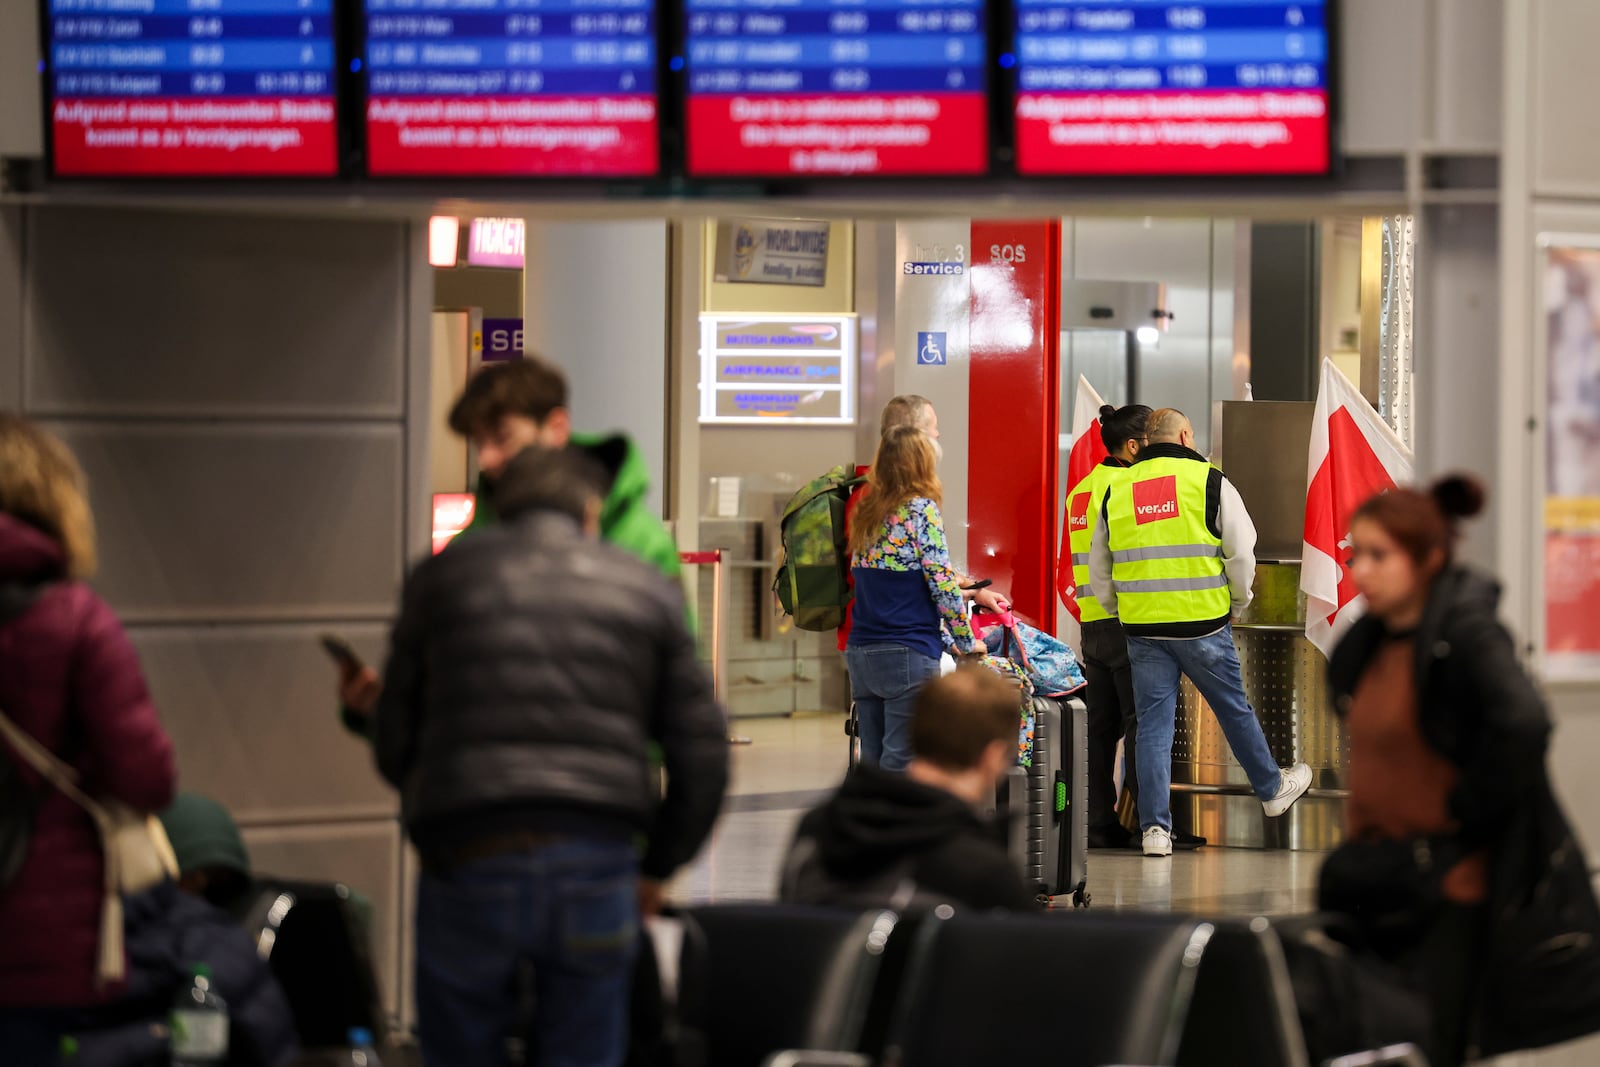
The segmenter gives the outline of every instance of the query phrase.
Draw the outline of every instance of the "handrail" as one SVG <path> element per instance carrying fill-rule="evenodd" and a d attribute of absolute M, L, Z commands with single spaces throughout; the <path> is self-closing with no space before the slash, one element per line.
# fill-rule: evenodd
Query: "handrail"
<path fill-rule="evenodd" d="M 713 599 L 710 626 L 711 664 L 714 697 L 726 714 L 727 710 L 728 641 L 727 624 L 728 591 L 724 576 L 725 552 L 721 549 L 679 552 L 680 563 L 685 566 L 708 566 L 712 569 Z M 729 734 L 729 743 L 744 745 L 752 743 L 749 737 Z"/>

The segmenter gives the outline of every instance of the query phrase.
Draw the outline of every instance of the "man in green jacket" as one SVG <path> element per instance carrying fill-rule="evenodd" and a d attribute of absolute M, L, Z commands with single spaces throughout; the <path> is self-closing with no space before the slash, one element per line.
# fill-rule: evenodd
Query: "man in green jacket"
<path fill-rule="evenodd" d="M 474 518 L 462 535 L 497 522 L 487 487 L 513 457 L 528 447 L 577 448 L 589 453 L 612 477 L 600 516 L 601 538 L 657 566 L 667 577 L 676 579 L 680 573 L 679 553 L 672 536 L 646 503 L 650 477 L 642 455 L 627 436 L 579 434 L 572 430 L 566 378 L 558 366 L 532 355 L 517 360 L 489 365 L 472 377 L 449 415 L 449 428 L 472 444 L 481 473 L 476 487 Z M 364 737 L 382 684 L 375 670 L 367 667 L 341 675 L 340 690 L 345 726 Z"/>

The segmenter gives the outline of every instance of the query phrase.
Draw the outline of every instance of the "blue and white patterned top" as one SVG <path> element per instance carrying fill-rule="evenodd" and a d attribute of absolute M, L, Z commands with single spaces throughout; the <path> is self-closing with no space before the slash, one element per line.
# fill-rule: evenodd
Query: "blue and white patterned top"
<path fill-rule="evenodd" d="M 852 559 L 855 596 L 849 645 L 855 649 L 877 644 L 899 644 L 936 660 L 945 648 L 945 629 L 959 651 L 971 650 L 976 644 L 950 557 L 939 507 L 933 500 L 919 496 L 908 501 L 887 518 L 870 548 Z"/>

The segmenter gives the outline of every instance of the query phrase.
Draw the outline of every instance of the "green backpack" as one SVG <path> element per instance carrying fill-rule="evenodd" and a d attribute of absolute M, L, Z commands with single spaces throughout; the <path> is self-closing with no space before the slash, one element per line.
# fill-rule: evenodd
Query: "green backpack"
<path fill-rule="evenodd" d="M 846 507 L 852 491 L 866 480 L 852 474 L 852 468 L 840 465 L 805 486 L 790 498 L 781 517 L 780 532 L 783 552 L 774 587 L 783 612 L 793 618 L 797 629 L 824 632 L 837 629 L 843 623 L 852 595 L 848 577 L 851 563 L 845 520 Z"/>

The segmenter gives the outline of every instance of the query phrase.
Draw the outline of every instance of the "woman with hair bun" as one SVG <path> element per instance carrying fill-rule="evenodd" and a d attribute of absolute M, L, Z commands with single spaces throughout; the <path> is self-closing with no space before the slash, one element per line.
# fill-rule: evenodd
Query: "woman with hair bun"
<path fill-rule="evenodd" d="M 1600 1029 L 1600 923 L 1584 857 L 1551 791 L 1544 761 L 1551 724 L 1543 699 L 1519 661 L 1512 637 L 1498 619 L 1499 582 L 1454 562 L 1459 521 L 1483 509 L 1484 487 L 1470 476 L 1453 475 L 1425 490 L 1394 489 L 1367 500 L 1351 518 L 1349 571 L 1368 608 L 1335 649 L 1329 667 L 1332 692 L 1350 740 L 1345 842 L 1325 863 L 1319 885 L 1320 909 L 1340 917 L 1341 938 L 1394 987 L 1421 994 L 1411 1033 L 1385 1033 L 1377 1018 L 1392 1015 L 1398 1000 L 1363 982 L 1365 1011 L 1340 1005 L 1378 1032 L 1331 1035 L 1329 1003 L 1301 1003 L 1314 1053 L 1333 1055 L 1375 1039 L 1409 1038 L 1425 1048 L 1434 1067 L 1517 1049 L 1548 1045 Z"/>

